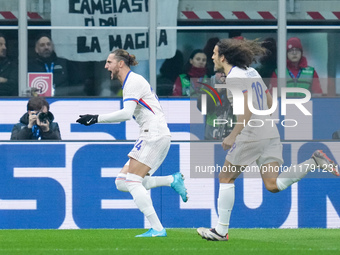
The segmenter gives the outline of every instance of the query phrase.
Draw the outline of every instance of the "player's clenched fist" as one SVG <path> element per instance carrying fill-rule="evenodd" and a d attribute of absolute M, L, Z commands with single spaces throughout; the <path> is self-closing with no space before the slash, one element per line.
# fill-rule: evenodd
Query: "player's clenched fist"
<path fill-rule="evenodd" d="M 98 115 L 93 115 L 88 114 L 84 115 L 79 115 L 80 119 L 79 117 L 76 121 L 77 122 L 84 125 L 88 126 L 94 124 L 98 122 Z"/>

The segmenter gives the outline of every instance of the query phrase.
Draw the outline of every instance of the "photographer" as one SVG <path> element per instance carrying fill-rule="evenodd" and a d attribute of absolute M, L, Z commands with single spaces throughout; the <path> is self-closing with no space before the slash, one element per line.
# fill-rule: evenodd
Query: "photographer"
<path fill-rule="evenodd" d="M 20 118 L 20 122 L 13 126 L 11 137 L 11 140 L 61 140 L 61 137 L 59 127 L 57 122 L 53 122 L 54 118 L 53 114 L 49 110 L 49 103 L 44 99 L 40 97 L 33 97 L 28 101 L 27 108 L 27 112 Z"/>

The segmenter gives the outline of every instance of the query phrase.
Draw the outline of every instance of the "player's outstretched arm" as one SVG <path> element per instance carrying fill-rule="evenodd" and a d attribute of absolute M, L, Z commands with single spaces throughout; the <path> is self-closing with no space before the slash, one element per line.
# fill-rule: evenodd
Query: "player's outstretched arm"
<path fill-rule="evenodd" d="M 125 101 L 123 107 L 123 109 L 107 114 L 100 114 L 98 118 L 98 122 L 101 123 L 121 122 L 126 121 L 132 119 L 133 114 L 137 105 L 136 101 Z"/>
<path fill-rule="evenodd" d="M 123 109 L 108 114 L 92 115 L 88 114 L 84 115 L 80 115 L 80 118 L 76 120 L 79 123 L 88 126 L 97 123 L 104 123 L 121 122 L 129 120 L 132 118 L 134 111 L 137 105 L 135 101 L 126 101 L 125 103 L 124 101 L 124 105 Z"/>

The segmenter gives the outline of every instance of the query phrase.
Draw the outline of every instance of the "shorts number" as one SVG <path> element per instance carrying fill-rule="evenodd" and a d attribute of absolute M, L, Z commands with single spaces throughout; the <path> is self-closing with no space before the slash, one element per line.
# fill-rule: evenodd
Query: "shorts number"
<path fill-rule="evenodd" d="M 135 145 L 135 148 L 139 151 L 140 150 L 142 145 L 141 145 L 143 141 L 143 140 L 138 141 L 138 139 Z"/>

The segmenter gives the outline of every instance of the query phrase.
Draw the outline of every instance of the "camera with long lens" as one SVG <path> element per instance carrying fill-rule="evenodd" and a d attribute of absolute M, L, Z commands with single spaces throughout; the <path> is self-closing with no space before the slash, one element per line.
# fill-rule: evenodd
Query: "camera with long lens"
<path fill-rule="evenodd" d="M 39 121 L 42 123 L 47 123 L 47 120 L 50 124 L 52 122 L 54 118 L 51 112 L 43 113 L 45 112 L 40 112 L 38 115 Z"/>

